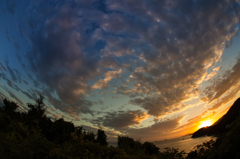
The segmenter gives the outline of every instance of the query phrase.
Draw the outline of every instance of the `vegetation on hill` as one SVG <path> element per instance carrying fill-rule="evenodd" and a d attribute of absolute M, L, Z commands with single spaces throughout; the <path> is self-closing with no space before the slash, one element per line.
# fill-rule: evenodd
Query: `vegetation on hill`
<path fill-rule="evenodd" d="M 68 122 L 61 118 L 55 121 L 50 120 L 46 115 L 46 111 L 43 102 L 43 98 L 41 95 L 35 104 L 28 104 L 29 111 L 25 113 L 15 111 L 18 106 L 13 102 L 11 102 L 6 99 L 4 101 L 5 107 L 0 108 L 0 158 L 9 159 L 15 158 L 20 159 L 36 158 L 34 159 L 52 158 L 56 159 L 61 158 L 71 159 L 78 158 L 102 158 L 106 159 L 123 158 L 141 158 L 145 159 L 158 158 L 180 158 L 194 159 L 197 158 L 240 158 L 239 148 L 240 138 L 239 134 L 240 130 L 240 125 L 239 118 L 232 124 L 231 129 L 226 135 L 220 137 L 215 141 L 212 140 L 196 147 L 196 149 L 187 154 L 183 151 L 179 152 L 177 149 L 171 148 L 166 148 L 164 152 L 160 152 L 158 147 L 157 147 L 152 143 L 148 142 L 142 143 L 126 136 L 118 136 L 118 147 L 109 146 L 107 142 L 107 136 L 103 130 L 99 129 L 97 134 L 85 130 L 81 127 L 74 126 L 72 122 Z"/>

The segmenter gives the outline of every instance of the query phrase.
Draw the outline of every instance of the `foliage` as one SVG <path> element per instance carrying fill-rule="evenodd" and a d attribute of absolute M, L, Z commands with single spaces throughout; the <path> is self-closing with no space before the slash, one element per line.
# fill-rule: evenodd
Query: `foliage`
<path fill-rule="evenodd" d="M 118 136 L 118 148 L 122 149 L 123 150 L 128 154 L 137 154 L 142 155 L 143 151 L 143 147 L 141 143 L 142 142 L 136 141 L 135 141 L 131 138 L 130 138 L 127 136 Z"/>
<path fill-rule="evenodd" d="M 6 99 L 3 100 L 5 107 L 3 109 L 5 112 L 10 113 L 15 111 L 18 107 L 18 105 L 16 103 L 9 101 Z"/>
<path fill-rule="evenodd" d="M 28 115 L 32 117 L 34 117 L 38 119 L 39 119 L 46 116 L 45 114 L 45 110 L 43 101 L 44 97 L 40 95 L 40 98 L 36 100 L 36 104 L 35 105 L 28 103 L 28 107 L 30 108 L 28 111 Z"/>
<path fill-rule="evenodd" d="M 159 148 L 154 145 L 154 144 L 149 142 L 145 142 L 143 145 L 143 148 L 145 153 L 150 155 L 155 154 L 157 154 L 159 152 Z"/>
<path fill-rule="evenodd" d="M 101 145 L 108 145 L 107 140 L 107 136 L 103 130 L 99 129 L 97 133 L 97 137 L 96 142 L 100 144 Z"/>
<path fill-rule="evenodd" d="M 67 122 L 62 118 L 52 122 L 45 114 L 45 108 L 42 95 L 37 101 L 36 99 L 36 104 L 28 104 L 30 110 L 26 113 L 16 112 L 17 104 L 6 99 L 4 101 L 5 107 L 0 108 L 0 154 L 1 158 L 11 159 L 14 158 L 23 159 L 34 158 L 38 159 L 47 158 L 93 158 L 106 159 L 129 158 L 152 159 L 156 158 L 183 159 L 183 158 L 190 159 L 199 159 L 206 158 L 213 159 L 217 158 L 221 159 L 228 158 L 240 158 L 240 151 L 239 147 L 240 139 L 240 117 L 233 123 L 229 132 L 220 137 L 215 141 L 211 140 L 200 145 L 199 145 L 192 151 L 187 154 L 183 151 L 178 152 L 178 149 L 170 148 L 166 148 L 162 153 L 153 143 L 147 142 L 141 143 L 138 139 L 137 141 L 127 136 L 118 136 L 118 147 L 108 146 L 107 140 L 107 136 L 103 130 L 99 129 L 97 135 L 92 132 L 84 130 L 83 127 L 75 127 L 72 122 Z"/>
<path fill-rule="evenodd" d="M 61 119 L 57 120 L 54 122 L 52 124 L 50 131 L 50 135 L 48 135 L 48 138 L 49 140 L 54 142 L 58 144 L 61 144 L 65 142 L 70 140 L 71 138 L 71 132 L 74 132 L 75 130 L 73 123 L 65 121 L 64 120 L 62 117 Z"/>

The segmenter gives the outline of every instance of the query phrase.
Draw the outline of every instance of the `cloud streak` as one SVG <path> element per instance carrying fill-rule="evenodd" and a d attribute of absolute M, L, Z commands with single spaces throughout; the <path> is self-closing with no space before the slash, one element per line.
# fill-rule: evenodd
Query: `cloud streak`
<path fill-rule="evenodd" d="M 209 86 L 205 88 L 202 100 L 204 101 L 208 101 L 210 103 L 216 101 L 218 102 L 210 109 L 215 109 L 234 98 L 235 96 L 239 91 L 240 85 L 239 81 L 240 81 L 239 71 L 240 63 L 240 59 L 239 57 L 236 61 L 235 65 L 230 69 L 226 71 L 222 74 L 218 75 L 218 77 L 214 78 Z"/>

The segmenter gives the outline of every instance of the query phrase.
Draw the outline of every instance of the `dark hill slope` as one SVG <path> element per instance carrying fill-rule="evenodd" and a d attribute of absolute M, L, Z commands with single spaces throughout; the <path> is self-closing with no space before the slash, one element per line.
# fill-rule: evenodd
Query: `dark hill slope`
<path fill-rule="evenodd" d="M 238 115 L 239 115 L 240 107 L 240 98 L 238 98 L 231 107 L 226 114 L 222 117 L 216 122 L 211 126 L 203 128 L 200 129 L 195 132 L 192 136 L 192 138 L 195 138 L 207 135 L 209 136 L 212 135 L 216 135 L 221 134 L 227 131 L 227 130 L 226 126 L 230 124 L 235 121 Z"/>

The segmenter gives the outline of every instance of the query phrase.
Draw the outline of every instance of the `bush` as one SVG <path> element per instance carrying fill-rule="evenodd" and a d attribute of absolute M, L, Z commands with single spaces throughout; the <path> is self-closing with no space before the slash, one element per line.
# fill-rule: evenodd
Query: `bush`
<path fill-rule="evenodd" d="M 143 145 L 144 150 L 146 154 L 150 155 L 159 153 L 159 148 L 154 145 L 154 144 L 149 142 L 145 142 Z"/>

